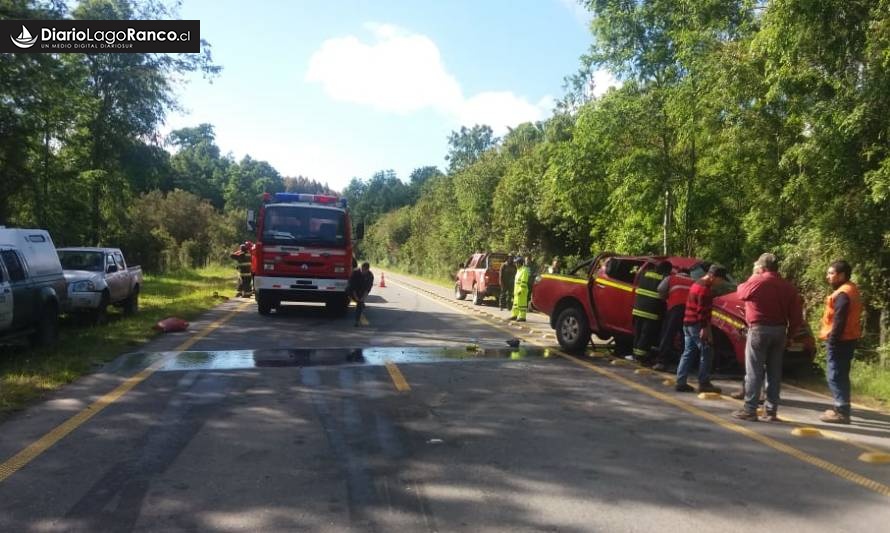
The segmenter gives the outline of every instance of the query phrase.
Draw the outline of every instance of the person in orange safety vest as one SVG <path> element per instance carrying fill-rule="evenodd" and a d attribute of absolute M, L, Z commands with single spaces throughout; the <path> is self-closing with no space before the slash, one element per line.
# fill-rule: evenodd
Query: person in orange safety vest
<path fill-rule="evenodd" d="M 843 424 L 849 424 L 851 415 L 851 388 L 849 376 L 856 343 L 861 336 L 861 325 L 862 301 L 858 288 L 850 279 L 852 268 L 846 260 L 839 260 L 831 263 L 827 271 L 826 279 L 833 291 L 826 299 L 825 308 L 821 323 L 819 338 L 824 341 L 827 351 L 827 381 L 834 400 L 834 408 L 826 411 L 820 418 L 823 422 Z"/>

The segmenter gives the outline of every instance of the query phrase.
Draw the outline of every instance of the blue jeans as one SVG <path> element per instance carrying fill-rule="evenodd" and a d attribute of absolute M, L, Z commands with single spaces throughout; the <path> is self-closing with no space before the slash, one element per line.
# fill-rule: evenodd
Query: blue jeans
<path fill-rule="evenodd" d="M 851 411 L 850 405 L 851 387 L 849 377 L 856 340 L 826 343 L 827 353 L 827 380 L 834 400 L 835 410 L 842 415 L 849 416 Z"/>
<path fill-rule="evenodd" d="M 745 409 L 750 413 L 756 413 L 765 374 L 766 378 L 767 399 L 765 407 L 768 414 L 777 412 L 780 395 L 782 372 L 782 365 L 786 341 L 786 326 L 766 326 L 754 324 L 748 329 L 745 351 L 746 370 L 745 379 Z"/>
<path fill-rule="evenodd" d="M 676 385 L 686 385 L 690 366 L 696 352 L 699 352 L 699 384 L 710 382 L 710 373 L 713 356 L 712 345 L 702 342 L 700 335 L 702 327 L 698 324 L 690 325 L 683 325 L 684 338 L 684 351 L 681 357 L 677 372 Z"/>

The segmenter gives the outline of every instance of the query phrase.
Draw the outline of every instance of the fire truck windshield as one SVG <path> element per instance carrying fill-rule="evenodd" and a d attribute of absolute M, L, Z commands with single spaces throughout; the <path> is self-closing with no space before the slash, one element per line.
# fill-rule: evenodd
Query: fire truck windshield
<path fill-rule="evenodd" d="M 262 239 L 265 244 L 275 244 L 342 247 L 346 244 L 345 215 L 342 210 L 296 205 L 271 205 L 266 208 L 263 223 Z"/>

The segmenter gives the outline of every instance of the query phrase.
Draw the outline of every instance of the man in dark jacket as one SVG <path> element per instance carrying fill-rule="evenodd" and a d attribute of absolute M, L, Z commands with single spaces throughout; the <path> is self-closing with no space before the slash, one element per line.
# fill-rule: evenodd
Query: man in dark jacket
<path fill-rule="evenodd" d="M 361 316 L 365 306 L 365 300 L 370 291 L 373 286 L 374 280 L 373 274 L 370 270 L 370 266 L 368 262 L 363 262 L 360 269 L 354 270 L 349 280 L 347 288 L 347 296 L 356 302 L 355 326 L 359 326 Z"/>
<path fill-rule="evenodd" d="M 512 254 L 500 267 L 499 272 L 500 287 L 499 304 L 499 309 L 511 309 L 513 299 L 514 283 L 516 272 L 516 268 Z"/>

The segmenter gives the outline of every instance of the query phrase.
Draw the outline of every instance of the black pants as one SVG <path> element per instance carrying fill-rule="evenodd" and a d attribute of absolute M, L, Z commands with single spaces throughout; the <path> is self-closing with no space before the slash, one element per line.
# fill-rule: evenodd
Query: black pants
<path fill-rule="evenodd" d="M 508 286 L 502 285 L 500 290 L 499 299 L 499 307 L 503 309 L 508 309 L 508 310 L 512 308 L 514 288 L 513 285 Z"/>
<path fill-rule="evenodd" d="M 365 307 L 365 302 L 361 299 L 355 299 L 356 305 L 355 320 L 355 324 L 359 324 L 362 313 Z"/>
<path fill-rule="evenodd" d="M 633 354 L 636 359 L 641 360 L 649 360 L 650 354 L 657 350 L 660 330 L 661 326 L 661 320 L 652 320 L 636 316 L 633 316 Z"/>
<path fill-rule="evenodd" d="M 674 359 L 679 360 L 679 354 L 683 349 L 683 337 L 682 333 L 683 319 L 685 312 L 685 305 L 676 305 L 668 311 L 662 322 L 661 334 L 657 358 L 657 363 L 666 364 Z M 680 348 L 679 353 L 675 348 L 678 334 L 680 337 Z"/>

